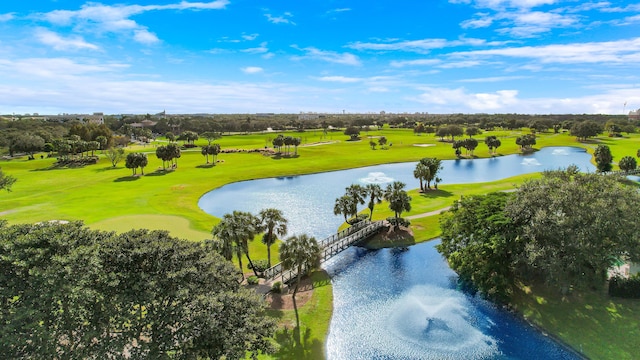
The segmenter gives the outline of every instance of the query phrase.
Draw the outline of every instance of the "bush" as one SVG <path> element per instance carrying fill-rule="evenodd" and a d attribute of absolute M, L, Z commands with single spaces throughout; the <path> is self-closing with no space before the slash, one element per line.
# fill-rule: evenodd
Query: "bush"
<path fill-rule="evenodd" d="M 269 268 L 267 260 L 262 259 L 260 260 L 253 261 L 253 266 L 252 270 L 255 270 L 257 273 L 262 274 L 265 270 Z M 251 268 L 251 266 L 248 267 Z"/>
<path fill-rule="evenodd" d="M 365 221 L 369 219 L 369 215 L 365 214 L 358 214 L 357 216 L 348 220 L 348 224 L 353 225 L 354 225 L 360 222 Z"/>
<path fill-rule="evenodd" d="M 272 284 L 271 291 L 275 293 L 281 293 L 282 291 L 282 282 L 278 281 L 277 281 Z"/>
<path fill-rule="evenodd" d="M 397 219 L 397 225 L 396 222 L 396 218 L 394 217 L 388 217 L 386 220 L 393 226 L 401 226 L 406 227 L 410 226 L 410 221 L 401 217 Z"/>
<path fill-rule="evenodd" d="M 632 277 L 627 279 L 626 278 L 616 277 L 610 279 L 609 284 L 609 295 L 616 297 L 636 299 L 640 299 L 640 275 L 636 275 Z"/>
<path fill-rule="evenodd" d="M 188 149 L 197 147 L 197 145 L 188 143 L 181 145 L 182 150 L 183 149 Z"/>
<path fill-rule="evenodd" d="M 259 282 L 259 278 L 257 276 L 253 275 L 252 275 L 247 278 L 247 283 L 250 285 L 257 285 Z"/>

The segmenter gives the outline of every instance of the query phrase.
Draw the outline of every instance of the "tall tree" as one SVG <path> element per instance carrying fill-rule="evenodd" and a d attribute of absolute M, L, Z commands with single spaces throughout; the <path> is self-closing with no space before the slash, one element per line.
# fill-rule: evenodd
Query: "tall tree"
<path fill-rule="evenodd" d="M 273 208 L 268 208 L 260 211 L 259 215 L 261 223 L 266 230 L 262 238 L 262 241 L 267 247 L 268 266 L 271 267 L 271 252 L 270 248 L 277 240 L 277 236 L 285 236 L 287 232 L 287 225 L 288 221 L 284 216 L 281 210 Z"/>
<path fill-rule="evenodd" d="M 418 162 L 415 169 L 414 168 L 414 173 L 413 173 L 415 178 L 419 179 L 420 185 L 420 191 L 423 192 L 425 191 L 424 184 L 426 181 L 426 179 L 430 177 L 430 171 L 429 166 L 422 162 Z"/>
<path fill-rule="evenodd" d="M 442 163 L 440 159 L 434 158 L 423 158 L 419 161 L 429 168 L 429 172 L 428 176 L 424 179 L 427 183 L 427 189 L 430 189 L 430 185 L 433 180 L 437 177 L 439 171 L 442 170 Z"/>
<path fill-rule="evenodd" d="M 371 221 L 374 210 L 375 205 L 381 202 L 384 194 L 380 185 L 376 184 L 367 184 L 365 188 L 367 193 L 369 197 L 368 208 L 370 212 L 369 220 Z"/>
<path fill-rule="evenodd" d="M 296 316 L 297 339 L 300 340 L 300 323 L 296 300 L 296 296 L 302 276 L 308 273 L 319 266 L 320 262 L 321 250 L 316 239 L 305 234 L 297 236 L 295 235 L 288 238 L 280 247 L 280 259 L 284 269 L 289 270 L 295 269 L 297 273 L 295 285 L 292 297 Z"/>
<path fill-rule="evenodd" d="M 334 215 L 343 215 L 346 223 L 349 223 L 348 218 L 349 216 L 353 216 L 357 215 L 357 203 L 354 202 L 353 198 L 347 195 L 343 195 L 335 200 L 334 209 Z"/>
<path fill-rule="evenodd" d="M 386 188 L 383 196 L 385 200 L 389 202 L 389 209 L 394 211 L 395 221 L 395 226 L 397 227 L 399 223 L 399 219 L 402 212 L 411 210 L 411 198 L 404 189 L 405 188 L 405 184 L 399 181 L 394 181 L 393 183 L 389 184 Z"/>
<path fill-rule="evenodd" d="M 256 235 L 260 233 L 261 229 L 260 219 L 248 212 L 234 211 L 230 214 L 225 214 L 220 222 L 213 228 L 212 233 L 215 239 L 223 245 L 218 248 L 222 249 L 222 253 L 226 258 L 228 255 L 228 249 L 231 248 L 235 251 L 242 277 L 244 279 L 242 256 L 245 255 L 255 275 L 258 276 L 250 256 L 248 243 L 254 239 Z"/>
<path fill-rule="evenodd" d="M 221 133 L 217 132 L 208 131 L 201 134 L 200 133 L 200 137 L 204 138 L 208 141 L 208 145 L 211 145 L 213 141 L 218 139 L 222 137 Z"/>
<path fill-rule="evenodd" d="M 619 168 L 623 171 L 629 171 L 634 170 L 637 168 L 637 164 L 636 159 L 631 156 L 625 156 L 620 159 L 620 160 L 618 164 Z"/>
<path fill-rule="evenodd" d="M 610 148 L 606 145 L 598 145 L 594 151 L 594 155 L 597 167 L 597 172 L 604 172 L 611 171 L 612 167 L 611 162 L 613 161 L 613 157 L 611 153 Z"/>

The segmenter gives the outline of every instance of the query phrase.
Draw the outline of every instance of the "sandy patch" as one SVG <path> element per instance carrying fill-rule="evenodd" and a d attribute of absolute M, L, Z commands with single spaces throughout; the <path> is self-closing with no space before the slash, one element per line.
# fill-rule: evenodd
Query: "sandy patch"
<path fill-rule="evenodd" d="M 291 288 L 285 287 L 281 294 L 271 293 L 267 293 L 266 300 L 271 309 L 282 310 L 294 310 L 292 297 L 294 284 L 292 284 Z M 299 309 L 310 300 L 313 294 L 313 285 L 310 278 L 307 277 L 301 280 L 298 291 L 296 295 L 296 302 Z"/>
<path fill-rule="evenodd" d="M 323 142 L 319 142 L 311 143 L 300 145 L 300 147 L 309 147 L 314 146 L 325 145 L 330 144 L 337 143 L 337 141 L 325 141 Z"/>
<path fill-rule="evenodd" d="M 428 147 L 435 146 L 435 144 L 413 144 L 413 146 L 420 147 Z"/>

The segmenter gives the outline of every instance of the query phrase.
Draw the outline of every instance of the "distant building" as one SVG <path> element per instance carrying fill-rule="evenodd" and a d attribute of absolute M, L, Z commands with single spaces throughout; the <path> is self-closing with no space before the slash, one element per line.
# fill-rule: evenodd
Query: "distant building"
<path fill-rule="evenodd" d="M 156 125 L 158 123 L 147 119 L 137 123 L 131 123 L 130 126 L 134 128 L 150 128 Z"/>
<path fill-rule="evenodd" d="M 629 120 L 640 120 L 640 109 L 639 109 L 635 111 L 630 111 L 628 117 Z"/>

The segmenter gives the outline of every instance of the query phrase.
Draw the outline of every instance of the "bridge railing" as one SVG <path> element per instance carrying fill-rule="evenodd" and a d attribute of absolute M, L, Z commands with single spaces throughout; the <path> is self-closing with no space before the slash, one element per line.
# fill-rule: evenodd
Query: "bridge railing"
<path fill-rule="evenodd" d="M 383 221 L 371 222 L 367 221 L 363 221 L 326 238 L 320 241 L 319 245 L 322 251 L 321 263 L 345 249 L 349 246 L 367 237 L 379 229 L 383 226 Z M 289 270 L 284 270 L 280 262 L 263 272 L 264 279 L 271 280 L 279 276 L 281 277 L 283 284 L 289 281 L 298 275 L 294 272 Z M 339 246 L 333 246 L 337 244 Z"/>

